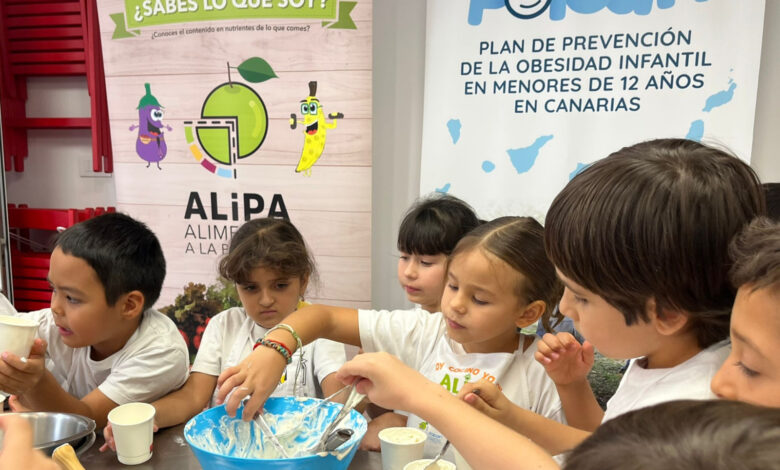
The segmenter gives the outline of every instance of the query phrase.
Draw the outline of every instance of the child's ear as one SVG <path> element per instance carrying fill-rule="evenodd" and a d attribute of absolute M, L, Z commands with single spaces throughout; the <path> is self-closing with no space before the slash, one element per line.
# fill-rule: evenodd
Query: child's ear
<path fill-rule="evenodd" d="M 143 293 L 137 290 L 134 290 L 121 297 L 119 301 L 122 302 L 121 314 L 124 318 L 129 319 L 139 316 L 144 312 L 145 297 Z"/>
<path fill-rule="evenodd" d="M 303 275 L 301 278 L 301 282 L 300 295 L 302 298 L 306 291 L 308 284 L 309 279 L 309 275 Z"/>
<path fill-rule="evenodd" d="M 647 312 L 649 317 L 656 330 L 660 335 L 667 336 L 671 336 L 684 331 L 688 324 L 688 316 L 684 311 L 671 309 L 662 309 L 658 311 L 655 299 L 651 297 L 647 304 Z"/>
<path fill-rule="evenodd" d="M 525 306 L 521 313 L 516 319 L 516 327 L 523 328 L 537 322 L 544 313 L 546 309 L 546 303 L 541 300 L 536 300 Z"/>

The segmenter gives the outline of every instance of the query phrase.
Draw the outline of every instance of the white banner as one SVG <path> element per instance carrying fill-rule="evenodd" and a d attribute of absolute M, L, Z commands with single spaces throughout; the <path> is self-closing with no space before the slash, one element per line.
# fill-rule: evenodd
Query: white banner
<path fill-rule="evenodd" d="M 724 146 L 748 162 L 751 151 L 765 2 L 757 0 L 469 0 L 428 0 L 424 120 L 420 192 L 450 192 L 473 204 L 483 219 L 502 215 L 530 215 L 542 218 L 555 195 L 580 169 L 624 146 L 652 138 L 681 137 Z"/>

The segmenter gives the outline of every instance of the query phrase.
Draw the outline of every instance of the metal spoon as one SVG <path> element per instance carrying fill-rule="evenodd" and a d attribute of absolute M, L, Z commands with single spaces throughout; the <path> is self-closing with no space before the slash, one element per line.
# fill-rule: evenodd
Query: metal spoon
<path fill-rule="evenodd" d="M 438 467 L 437 463 L 442 457 L 450 445 L 450 441 L 447 440 L 440 451 L 430 463 L 425 466 L 422 470 L 432 470 Z"/>
<path fill-rule="evenodd" d="M 341 428 L 334 431 L 329 435 L 325 442 L 324 450 L 327 452 L 330 452 L 335 450 L 345 442 L 351 438 L 354 432 L 352 429 L 345 428 Z"/>
<path fill-rule="evenodd" d="M 300 417 L 296 419 L 300 422 L 296 426 L 292 426 L 279 432 L 276 436 L 282 439 L 286 439 L 294 434 L 298 433 L 305 422 L 307 417 L 314 414 L 316 412 L 327 403 L 331 403 L 334 398 L 341 393 L 349 388 L 349 384 L 313 405 L 303 408 Z"/>
<path fill-rule="evenodd" d="M 259 426 L 264 435 L 269 439 L 271 443 L 274 447 L 280 454 L 283 458 L 288 459 L 290 458 L 289 454 L 287 453 L 275 434 L 271 431 L 270 427 L 263 417 L 261 409 L 255 416 L 254 420 Z M 242 405 L 245 405 L 248 400 L 248 397 L 243 400 Z"/>
<path fill-rule="evenodd" d="M 256 416 L 254 420 L 260 427 L 262 431 L 271 442 L 275 449 L 281 454 L 283 458 L 288 459 L 291 457 L 287 453 L 284 448 L 279 441 L 276 435 L 271 431 L 270 427 L 265 420 L 261 413 Z"/>
<path fill-rule="evenodd" d="M 350 393 L 345 403 L 336 416 L 326 428 L 317 444 L 310 449 L 310 453 L 315 454 L 322 451 L 326 440 L 330 434 L 340 422 L 356 405 L 360 403 L 364 397 L 366 396 L 356 391 L 354 384 L 349 386 L 350 388 Z"/>

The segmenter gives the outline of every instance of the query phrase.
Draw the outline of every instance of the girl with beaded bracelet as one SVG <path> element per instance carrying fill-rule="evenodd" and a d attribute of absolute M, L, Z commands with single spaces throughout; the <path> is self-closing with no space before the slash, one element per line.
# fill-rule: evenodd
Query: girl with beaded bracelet
<path fill-rule="evenodd" d="M 156 407 L 155 424 L 159 427 L 173 426 L 185 422 L 205 408 L 212 405 L 219 374 L 229 367 L 237 365 L 257 347 L 266 347 L 276 350 L 285 360 L 287 364 L 272 396 L 290 395 L 320 397 L 331 395 L 343 386 L 335 377 L 335 373 L 346 360 L 343 344 L 323 339 L 317 340 L 303 346 L 270 340 L 262 341 L 265 335 L 278 327 L 285 317 L 294 311 L 307 305 L 301 300 L 309 281 L 316 276 L 315 265 L 302 236 L 290 222 L 281 219 L 261 218 L 248 221 L 242 225 L 232 238 L 229 251 L 219 262 L 219 275 L 235 282 L 242 306 L 228 309 L 211 318 L 206 328 L 188 380 L 182 388 L 152 403 Z M 107 446 L 113 448 L 112 432 L 109 425 L 105 431 Z M 345 396 L 338 395 L 335 401 L 344 400 Z"/>

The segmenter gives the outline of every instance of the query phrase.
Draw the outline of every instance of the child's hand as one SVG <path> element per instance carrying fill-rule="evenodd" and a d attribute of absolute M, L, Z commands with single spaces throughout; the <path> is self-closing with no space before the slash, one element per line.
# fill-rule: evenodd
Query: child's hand
<path fill-rule="evenodd" d="M 422 392 L 432 384 L 444 391 L 444 389 L 426 379 L 418 372 L 405 365 L 396 357 L 384 352 L 361 354 L 344 364 L 336 373 L 336 377 L 344 383 L 348 384 L 357 382 L 356 387 L 359 392 L 367 395 L 371 402 L 386 408 L 403 410 L 415 412 L 412 408 L 415 396 L 424 399 Z"/>
<path fill-rule="evenodd" d="M 507 424 L 502 419 L 508 416 L 511 409 L 514 406 L 499 389 L 496 385 L 486 380 L 481 380 L 477 382 L 468 383 L 463 386 L 458 394 L 458 397 L 479 411 L 495 420 Z"/>
<path fill-rule="evenodd" d="M 586 340 L 582 345 L 569 333 L 564 332 L 555 334 L 545 334 L 538 344 L 535 359 L 542 364 L 548 375 L 556 385 L 561 386 L 569 385 L 586 379 L 594 363 L 594 346 Z"/>
<path fill-rule="evenodd" d="M 242 418 L 245 422 L 251 420 L 262 407 L 264 402 L 276 388 L 286 366 L 284 359 L 277 351 L 267 347 L 258 347 L 238 365 L 225 369 L 218 378 L 217 385 L 219 390 L 216 400 L 217 405 L 222 404 L 230 393 L 225 409 L 228 416 L 234 417 L 238 408 L 245 397 L 250 396 L 249 400 L 245 403 Z"/>
<path fill-rule="evenodd" d="M 359 449 L 366 451 L 373 451 L 377 452 L 381 450 L 381 446 L 378 434 L 381 430 L 391 427 L 405 427 L 407 422 L 407 417 L 390 411 L 388 411 L 369 421 L 366 433 L 360 443 Z"/>
<path fill-rule="evenodd" d="M 12 412 L 28 412 L 33 410 L 24 405 L 21 401 L 18 396 L 14 395 L 10 395 L 8 399 L 9 401 L 9 406 Z"/>
<path fill-rule="evenodd" d="M 37 385 L 43 376 L 45 369 L 45 353 L 47 345 L 45 341 L 39 338 L 34 341 L 29 355 L 25 360 L 9 352 L 3 352 L 1 356 L 0 367 L 0 389 L 9 394 L 22 395 Z"/>
<path fill-rule="evenodd" d="M 103 430 L 103 434 L 105 442 L 99 449 L 100 452 L 104 452 L 109 449 L 116 452 L 116 447 L 113 435 L 112 427 L 109 421 Z M 157 432 L 159 428 L 156 423 L 153 426 L 153 432 Z"/>
<path fill-rule="evenodd" d="M 105 442 L 99 449 L 100 452 L 104 452 L 109 449 L 116 452 L 116 448 L 111 424 L 110 422 L 104 427 L 103 432 L 104 440 Z"/>
<path fill-rule="evenodd" d="M 33 449 L 33 439 L 32 430 L 27 420 L 15 415 L 0 415 L 0 427 L 4 435 L 2 447 L 0 454 L 0 468 L 9 469 L 32 468 L 38 470 L 60 470 L 59 466 L 52 460 L 44 456 L 40 451 Z"/>

